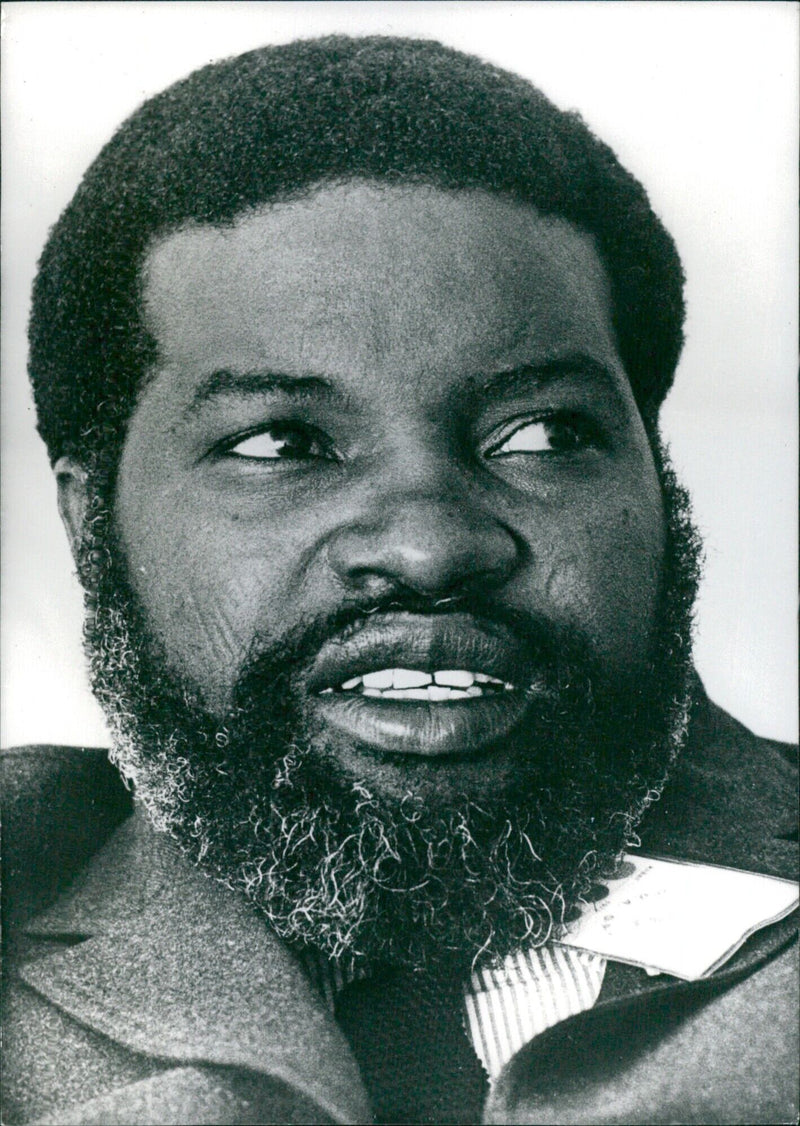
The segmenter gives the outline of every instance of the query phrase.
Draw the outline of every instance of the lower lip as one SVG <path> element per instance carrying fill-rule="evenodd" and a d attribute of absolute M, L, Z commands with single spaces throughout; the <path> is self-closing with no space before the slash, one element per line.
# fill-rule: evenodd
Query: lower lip
<path fill-rule="evenodd" d="M 328 727 L 355 744 L 380 752 L 431 758 L 478 753 L 509 734 L 521 719 L 526 708 L 526 695 L 519 691 L 507 691 L 501 694 L 439 703 L 419 701 L 400 702 L 340 693 L 317 698 L 318 713 Z"/>

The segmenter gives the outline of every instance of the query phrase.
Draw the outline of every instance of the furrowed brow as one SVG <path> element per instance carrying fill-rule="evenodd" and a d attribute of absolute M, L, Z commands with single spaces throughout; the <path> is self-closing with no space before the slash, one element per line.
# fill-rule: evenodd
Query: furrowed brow
<path fill-rule="evenodd" d="M 570 377 L 600 385 L 619 398 L 620 392 L 618 380 L 612 369 L 588 354 L 575 353 L 540 363 L 531 363 L 494 374 L 481 383 L 480 390 L 487 397 L 498 396 L 526 389 L 543 387 L 552 382 Z"/>
<path fill-rule="evenodd" d="M 306 399 L 316 396 L 328 398 L 337 394 L 331 383 L 321 376 L 294 376 L 270 372 L 248 372 L 242 373 L 225 370 L 218 370 L 209 375 L 197 386 L 184 414 L 188 416 L 196 413 L 210 402 L 225 398 L 246 398 L 278 392 L 293 397 Z"/>

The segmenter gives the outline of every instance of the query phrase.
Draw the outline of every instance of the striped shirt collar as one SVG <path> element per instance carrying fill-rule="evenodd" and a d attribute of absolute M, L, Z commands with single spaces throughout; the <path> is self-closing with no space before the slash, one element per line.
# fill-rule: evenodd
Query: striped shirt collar
<path fill-rule="evenodd" d="M 597 954 L 552 943 L 542 947 L 524 949 L 510 955 L 501 962 L 478 965 L 464 982 L 462 1018 L 465 1030 L 491 1081 L 495 1080 L 508 1062 L 523 1046 L 552 1025 L 593 1007 L 601 990 L 607 959 Z M 339 992 L 352 982 L 369 976 L 369 968 L 361 961 L 330 961 L 322 955 L 309 951 L 302 958 L 310 977 L 332 1012 Z"/>

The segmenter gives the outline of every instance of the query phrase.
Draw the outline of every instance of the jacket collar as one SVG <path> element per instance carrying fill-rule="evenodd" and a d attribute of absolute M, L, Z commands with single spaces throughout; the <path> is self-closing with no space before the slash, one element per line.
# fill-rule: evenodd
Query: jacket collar
<path fill-rule="evenodd" d="M 86 939 L 21 968 L 27 983 L 77 1020 L 135 1052 L 183 1063 L 191 1062 L 242 1067 L 280 1079 L 315 1102 L 334 1122 L 370 1121 L 367 1099 L 359 1074 L 344 1037 L 316 995 L 297 960 L 238 896 L 200 873 L 163 834 L 154 833 L 140 810 L 122 825 L 64 897 L 25 928 L 30 935 Z"/>
<path fill-rule="evenodd" d="M 797 770 L 795 748 L 758 737 L 709 700 L 698 677 L 694 677 L 693 706 L 688 741 L 673 769 L 662 796 L 648 811 L 640 829 L 642 851 L 646 854 L 737 868 L 794 880 L 798 878 L 797 797 Z"/>

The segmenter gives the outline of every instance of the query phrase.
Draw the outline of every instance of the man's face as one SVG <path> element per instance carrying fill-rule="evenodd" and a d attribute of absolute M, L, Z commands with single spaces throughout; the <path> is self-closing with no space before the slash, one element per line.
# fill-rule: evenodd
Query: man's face
<path fill-rule="evenodd" d="M 143 273 L 143 312 L 160 358 L 129 422 L 105 539 L 112 565 L 96 583 L 96 613 L 88 619 L 96 689 L 121 731 L 117 756 L 151 810 L 193 853 L 257 900 L 281 934 L 338 953 L 347 950 L 420 962 L 426 947 L 473 953 L 547 935 L 552 919 L 588 887 L 592 869 L 612 865 L 674 753 L 685 695 L 688 619 L 694 560 L 681 537 L 680 506 L 660 478 L 614 339 L 606 277 L 591 240 L 565 222 L 487 193 L 348 184 L 251 214 L 224 228 L 190 226 L 152 246 Z"/>
<path fill-rule="evenodd" d="M 188 676 L 213 711 L 227 708 L 241 664 L 260 639 L 277 640 L 306 621 L 413 591 L 433 608 L 437 601 L 477 592 L 501 609 L 584 634 L 611 677 L 635 674 L 648 654 L 664 536 L 660 490 L 649 446 L 615 345 L 605 275 L 590 239 L 563 222 L 486 194 L 356 185 L 321 190 L 310 198 L 251 215 L 227 229 L 195 228 L 171 234 L 151 250 L 145 272 L 146 320 L 159 345 L 159 365 L 130 423 L 118 480 L 116 521 L 135 590 L 173 668 Z M 410 613 L 401 608 L 323 644 L 308 673 L 305 705 L 329 735 L 345 770 L 393 790 L 434 771 L 438 786 L 461 785 L 462 760 L 447 768 L 447 755 L 471 756 L 513 731 L 538 680 L 513 638 L 455 613 Z M 449 699 L 365 694 L 374 674 L 388 684 L 390 670 L 483 675 Z M 475 785 L 491 787 L 505 755 L 482 760 Z"/>

